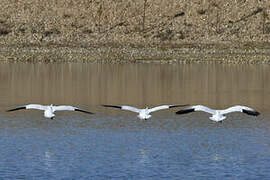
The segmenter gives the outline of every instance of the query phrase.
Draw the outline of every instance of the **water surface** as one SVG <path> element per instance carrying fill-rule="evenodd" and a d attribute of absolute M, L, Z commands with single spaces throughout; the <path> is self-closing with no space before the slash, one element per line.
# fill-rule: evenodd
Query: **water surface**
<path fill-rule="evenodd" d="M 269 179 L 270 143 L 270 123 L 269 119 L 270 111 L 270 73 L 269 66 L 259 65 L 209 65 L 195 64 L 191 65 L 127 64 L 118 65 L 104 64 L 63 63 L 57 64 L 34 64 L 13 63 L 0 65 L 0 143 L 0 179 L 7 179 L 218 179 Z M 256 109 L 262 113 L 259 117 L 254 117 L 239 113 L 229 114 L 223 123 L 213 123 L 208 119 L 209 115 L 205 113 L 196 113 L 184 115 L 175 115 L 174 112 L 182 108 L 171 109 L 153 113 L 152 118 L 147 121 L 141 121 L 136 118 L 136 114 L 116 109 L 105 109 L 99 104 L 126 104 L 140 107 L 182 103 L 187 104 L 203 104 L 215 108 L 225 108 L 229 106 L 238 104 L 247 105 Z M 29 111 L 5 112 L 9 108 L 28 103 L 52 104 L 68 104 L 77 106 L 96 113 L 91 115 L 74 112 L 57 112 L 55 120 L 45 119 L 42 112 L 30 110 Z"/>

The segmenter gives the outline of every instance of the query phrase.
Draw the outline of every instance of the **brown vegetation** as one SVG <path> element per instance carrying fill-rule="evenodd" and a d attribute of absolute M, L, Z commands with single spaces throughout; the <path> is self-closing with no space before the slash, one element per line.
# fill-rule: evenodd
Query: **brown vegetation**
<path fill-rule="evenodd" d="M 226 47 L 231 47 L 227 44 L 233 44 L 233 47 L 244 49 L 247 47 L 242 44 L 248 44 L 255 48 L 258 43 L 268 44 L 270 33 L 270 21 L 269 17 L 270 9 L 270 1 L 264 0 L 254 0 L 250 1 L 242 0 L 230 0 L 226 1 L 220 0 L 130 0 L 109 0 L 105 1 L 99 0 L 29 0 L 25 1 L 19 0 L 2 0 L 0 8 L 0 45 L 12 47 L 16 46 L 23 47 L 43 46 L 50 47 L 108 47 L 122 46 L 137 47 L 159 47 L 177 44 L 179 48 L 188 44 L 193 44 L 192 47 L 198 44 L 226 44 Z"/>

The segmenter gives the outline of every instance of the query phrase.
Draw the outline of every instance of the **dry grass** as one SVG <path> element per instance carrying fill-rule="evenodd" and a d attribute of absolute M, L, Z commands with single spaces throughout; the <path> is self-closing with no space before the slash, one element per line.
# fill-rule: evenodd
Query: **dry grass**
<path fill-rule="evenodd" d="M 230 41 L 232 40 L 249 41 L 253 40 L 258 41 L 268 38 L 270 26 L 268 16 L 269 12 L 270 2 L 257 0 L 250 1 L 238 0 L 220 1 L 222 0 L 196 0 L 192 1 L 186 0 L 170 0 L 166 1 L 160 0 L 110 0 L 106 1 L 88 0 L 72 0 L 68 1 L 62 0 L 50 0 L 46 1 L 38 0 L 30 0 L 26 1 L 18 0 L 3 0 L 0 9 L 0 28 L 1 40 L 6 39 L 27 43 L 52 42 L 64 43 L 67 42 L 103 42 L 104 40 L 115 41 L 123 41 L 127 40 L 139 42 L 149 41 L 164 41 L 168 40 L 173 41 Z M 263 8 L 263 13 L 260 12 L 249 17 L 244 18 L 259 8 Z M 145 1 L 145 27 L 143 32 L 143 18 Z"/>
<path fill-rule="evenodd" d="M 84 47 L 124 45 L 147 46 L 159 46 L 159 44 L 170 44 L 205 43 L 207 44 L 212 43 L 223 44 L 240 42 L 268 42 L 270 34 L 270 20 L 268 16 L 270 12 L 270 1 L 264 0 L 230 0 L 226 1 L 220 0 L 151 0 L 109 0 L 105 1 L 99 0 L 49 0 L 45 1 L 41 0 L 2 0 L 0 8 L 0 44 L 11 46 L 44 46 L 59 45 L 69 47 Z M 145 19 L 143 19 L 145 12 Z"/>

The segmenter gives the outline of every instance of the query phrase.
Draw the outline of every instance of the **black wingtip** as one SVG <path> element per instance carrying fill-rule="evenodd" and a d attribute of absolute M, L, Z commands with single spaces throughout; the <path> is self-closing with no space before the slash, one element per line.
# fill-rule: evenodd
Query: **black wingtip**
<path fill-rule="evenodd" d="M 252 111 L 243 109 L 243 113 L 245 113 L 249 115 L 256 116 L 260 115 L 260 113 L 256 111 Z"/>
<path fill-rule="evenodd" d="M 117 108 L 121 109 L 122 107 L 121 106 L 113 105 L 103 105 L 105 104 L 101 105 L 101 106 L 106 107 L 110 107 Z"/>
<path fill-rule="evenodd" d="M 190 104 L 179 104 L 177 105 L 170 105 L 169 108 L 180 107 L 190 106 L 188 105 Z"/>
<path fill-rule="evenodd" d="M 94 114 L 94 113 L 87 111 L 79 109 L 75 109 L 75 111 L 77 111 L 89 114 Z"/>
<path fill-rule="evenodd" d="M 176 114 L 184 114 L 194 112 L 195 109 L 193 108 L 191 109 L 184 109 L 176 112 Z"/>
<path fill-rule="evenodd" d="M 24 105 L 23 107 L 19 107 L 12 109 L 7 110 L 6 112 L 10 112 L 23 109 L 27 109 L 26 108 Z"/>

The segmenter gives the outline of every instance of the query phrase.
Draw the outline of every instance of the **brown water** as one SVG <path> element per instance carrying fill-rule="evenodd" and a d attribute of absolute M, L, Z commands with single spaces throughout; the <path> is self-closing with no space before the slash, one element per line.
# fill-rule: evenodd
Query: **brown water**
<path fill-rule="evenodd" d="M 175 179 L 248 179 L 269 179 L 270 143 L 270 68 L 266 65 L 205 65 L 201 64 L 183 65 L 137 64 L 122 64 L 118 65 L 104 64 L 63 63 L 59 64 L 31 64 L 15 63 L 13 64 L 0 64 L 0 179 Z M 224 123 L 213 123 L 208 119 L 209 115 L 205 113 L 196 113 L 184 115 L 177 115 L 173 113 L 179 109 L 167 110 L 154 113 L 152 118 L 147 121 L 141 121 L 136 118 L 136 114 L 116 109 L 105 110 L 100 104 L 126 104 L 141 107 L 165 104 L 183 104 L 202 104 L 217 108 L 225 108 L 229 106 L 239 104 L 249 106 L 261 112 L 261 116 L 255 117 L 240 113 L 233 113 L 228 115 Z M 55 120 L 45 119 L 41 111 L 27 110 L 8 113 L 4 110 L 28 103 L 52 104 L 66 104 L 75 105 L 95 113 L 93 116 L 75 112 L 57 112 Z"/>
<path fill-rule="evenodd" d="M 1 104 L 7 105 L 31 103 L 56 104 L 90 104 L 92 105 L 105 103 L 120 104 L 127 104 L 139 106 L 181 103 L 210 105 L 214 108 L 222 108 L 236 104 L 245 104 L 261 110 L 270 110 L 270 69 L 268 65 L 209 65 L 198 64 L 188 65 L 156 65 L 134 64 L 115 65 L 103 64 L 23 64 L 19 63 L 17 64 L 0 64 L 0 76 L 1 90 L 0 100 Z"/>

